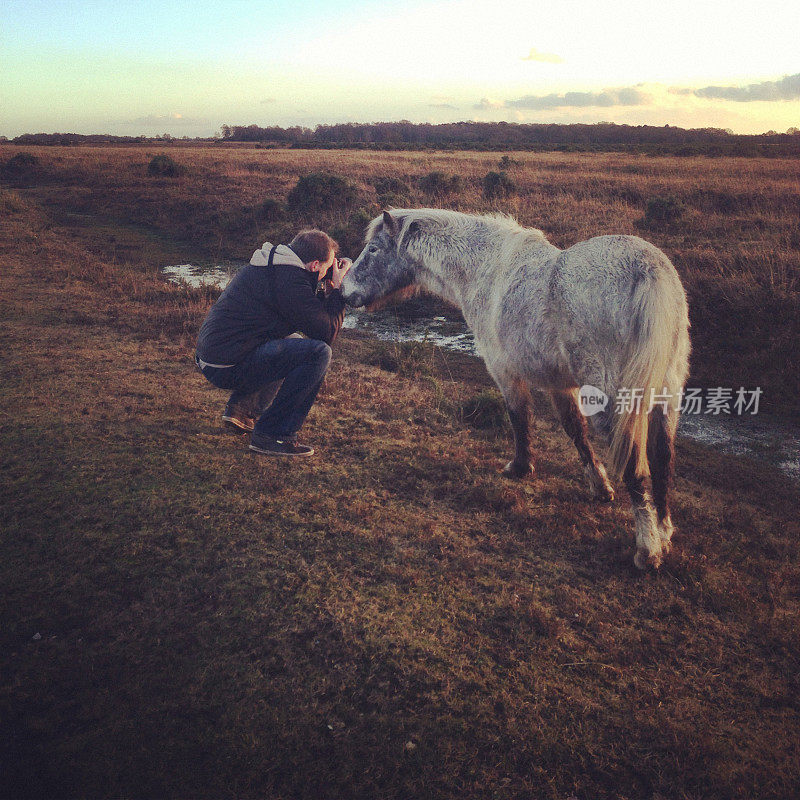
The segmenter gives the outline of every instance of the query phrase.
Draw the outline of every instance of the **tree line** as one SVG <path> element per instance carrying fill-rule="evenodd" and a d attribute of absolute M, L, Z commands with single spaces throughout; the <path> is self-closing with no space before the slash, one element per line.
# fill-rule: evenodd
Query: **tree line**
<path fill-rule="evenodd" d="M 785 133 L 769 132 L 757 135 L 742 135 L 718 128 L 685 129 L 671 126 L 623 125 L 608 122 L 593 124 L 563 124 L 490 122 L 414 123 L 405 120 L 397 122 L 320 124 L 314 128 L 295 126 L 223 125 L 219 134 L 211 138 L 175 139 L 166 133 L 156 137 L 46 133 L 24 134 L 11 140 L 14 144 L 31 145 L 130 144 L 158 142 L 232 142 L 251 143 L 261 147 L 472 150 L 500 150 L 623 151 L 684 156 L 700 155 L 779 156 L 800 156 L 800 130 L 792 128 Z"/>
<path fill-rule="evenodd" d="M 583 124 L 561 124 L 490 122 L 463 122 L 435 124 L 402 122 L 350 123 L 319 125 L 314 128 L 247 125 L 222 125 L 222 141 L 259 143 L 263 146 L 325 147 L 390 149 L 558 150 L 575 151 L 607 150 L 665 152 L 680 155 L 767 155 L 800 156 L 800 131 L 794 128 L 782 135 L 773 131 L 759 135 L 739 135 L 719 128 L 686 129 L 670 126 L 636 126 L 611 123 Z"/>

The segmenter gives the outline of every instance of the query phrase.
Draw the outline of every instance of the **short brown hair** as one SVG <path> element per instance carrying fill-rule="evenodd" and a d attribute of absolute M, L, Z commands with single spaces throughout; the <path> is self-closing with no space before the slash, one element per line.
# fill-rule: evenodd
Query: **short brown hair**
<path fill-rule="evenodd" d="M 318 260 L 324 262 L 328 259 L 331 253 L 336 254 L 339 248 L 338 242 L 321 230 L 311 229 L 299 232 L 288 245 L 305 264 Z"/>

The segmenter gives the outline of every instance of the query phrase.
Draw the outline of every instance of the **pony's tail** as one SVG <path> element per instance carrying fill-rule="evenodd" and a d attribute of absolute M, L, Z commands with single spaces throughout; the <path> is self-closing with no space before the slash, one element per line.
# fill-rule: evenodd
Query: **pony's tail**
<path fill-rule="evenodd" d="M 677 309 L 668 296 L 670 287 L 656 275 L 646 274 L 640 280 L 631 299 L 632 321 L 630 338 L 617 390 L 617 404 L 619 411 L 613 415 L 609 462 L 616 475 L 622 476 L 632 453 L 635 452 L 635 473 L 637 477 L 648 476 L 647 443 L 649 412 L 651 404 L 651 392 L 660 396 L 665 390 L 674 392 L 668 402 L 677 410 L 679 400 L 677 393 L 680 387 L 666 386 L 667 376 L 675 360 L 679 320 L 675 318 Z M 638 390 L 643 390 L 640 399 L 636 400 Z M 627 396 L 620 395 L 620 390 L 627 390 Z"/>

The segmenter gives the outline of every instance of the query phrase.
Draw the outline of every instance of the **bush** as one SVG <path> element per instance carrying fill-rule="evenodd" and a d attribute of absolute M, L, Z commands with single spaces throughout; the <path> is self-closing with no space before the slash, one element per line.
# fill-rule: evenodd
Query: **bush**
<path fill-rule="evenodd" d="M 20 181 L 24 181 L 33 177 L 38 170 L 39 162 L 38 157 L 26 152 L 21 152 L 13 156 L 0 167 L 0 176 L 14 182 L 18 185 Z"/>
<path fill-rule="evenodd" d="M 257 209 L 257 216 L 260 221 L 271 223 L 280 221 L 284 218 L 286 211 L 285 205 L 279 201 L 272 198 L 266 198 Z"/>
<path fill-rule="evenodd" d="M 643 221 L 645 225 L 652 227 L 667 225 L 674 223 L 683 215 L 685 209 L 683 205 L 678 199 L 673 196 L 668 196 L 664 197 L 650 197 L 647 202 L 645 215 Z"/>
<path fill-rule="evenodd" d="M 507 197 L 516 191 L 516 185 L 512 179 L 508 177 L 507 173 L 503 171 L 489 171 L 483 180 L 483 194 L 488 199 L 494 199 L 500 197 Z"/>
<path fill-rule="evenodd" d="M 727 192 L 708 189 L 697 189 L 689 198 L 690 203 L 703 210 L 726 215 L 744 212 L 752 210 L 754 197 L 746 195 L 735 195 Z"/>
<path fill-rule="evenodd" d="M 401 207 L 407 205 L 409 201 L 410 187 L 403 181 L 397 178 L 391 177 L 381 177 L 375 179 L 373 182 L 377 195 L 378 204 L 383 208 L 390 207 Z"/>
<path fill-rule="evenodd" d="M 310 217 L 334 211 L 346 211 L 358 198 L 357 188 L 345 179 L 337 175 L 321 172 L 314 172 L 300 177 L 297 183 L 288 196 L 288 206 L 291 211 L 300 215 Z"/>
<path fill-rule="evenodd" d="M 10 158 L 6 163 L 6 168 L 12 171 L 19 171 L 32 168 L 39 164 L 39 158 L 31 153 L 24 152 L 20 152 Z"/>
<path fill-rule="evenodd" d="M 340 254 L 355 258 L 363 247 L 364 235 L 367 226 L 374 216 L 368 209 L 359 208 L 350 215 L 346 224 L 337 226 L 331 230 L 331 234 L 340 246 Z"/>
<path fill-rule="evenodd" d="M 485 389 L 476 395 L 460 404 L 459 413 L 461 420 L 472 427 L 479 429 L 500 431 L 509 429 L 509 422 L 504 401 L 500 393 L 494 389 Z"/>
<path fill-rule="evenodd" d="M 148 166 L 148 175 L 159 177 L 175 177 L 184 173 L 184 168 L 173 160 L 170 156 L 161 154 L 153 157 Z"/>
<path fill-rule="evenodd" d="M 460 191 L 462 187 L 462 182 L 460 176 L 450 176 L 440 171 L 433 171 L 419 179 L 419 188 L 427 195 L 434 197 L 443 197 Z"/>
<path fill-rule="evenodd" d="M 501 171 L 506 170 L 512 167 L 516 166 L 520 166 L 522 162 L 511 158 L 509 155 L 503 155 L 499 161 L 498 166 Z"/>
<path fill-rule="evenodd" d="M 381 177 L 373 179 L 373 185 L 378 194 L 390 193 L 402 195 L 408 193 L 409 189 L 408 185 L 403 181 L 394 177 Z"/>
<path fill-rule="evenodd" d="M 408 206 L 410 202 L 408 197 L 391 193 L 382 194 L 377 196 L 378 204 L 382 209 L 395 208 L 403 208 Z"/>

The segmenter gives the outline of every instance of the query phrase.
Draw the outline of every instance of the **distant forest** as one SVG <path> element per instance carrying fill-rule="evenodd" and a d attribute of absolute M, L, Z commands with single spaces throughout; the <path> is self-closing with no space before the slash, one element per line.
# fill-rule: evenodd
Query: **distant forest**
<path fill-rule="evenodd" d="M 786 133 L 769 132 L 758 135 L 739 135 L 717 128 L 684 129 L 667 125 L 662 127 L 621 125 L 610 123 L 586 124 L 534 124 L 470 122 L 423 124 L 401 121 L 369 124 L 353 123 L 319 125 L 314 128 L 243 125 L 223 125 L 219 135 L 208 139 L 174 138 L 168 134 L 152 138 L 104 135 L 54 134 L 25 134 L 10 140 L 15 144 L 32 145 L 129 144 L 154 142 L 189 143 L 249 143 L 259 147 L 338 148 L 403 150 L 429 149 L 442 150 L 509 150 L 586 152 L 599 151 L 616 151 L 685 156 L 755 156 L 800 157 L 800 130 L 792 128 Z"/>

